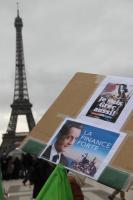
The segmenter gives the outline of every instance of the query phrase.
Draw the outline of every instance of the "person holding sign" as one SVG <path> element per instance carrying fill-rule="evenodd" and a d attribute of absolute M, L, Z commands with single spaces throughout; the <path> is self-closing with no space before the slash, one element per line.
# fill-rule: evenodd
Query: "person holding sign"
<path fill-rule="evenodd" d="M 59 163 L 63 164 L 67 166 L 69 165 L 69 162 L 67 158 L 63 153 L 67 147 L 74 144 L 77 138 L 80 136 L 82 128 L 83 128 L 81 123 L 70 121 L 72 122 L 64 124 L 59 133 L 57 136 L 55 143 L 48 146 L 44 152 L 41 156 L 43 158 L 45 158 L 55 163 Z"/>

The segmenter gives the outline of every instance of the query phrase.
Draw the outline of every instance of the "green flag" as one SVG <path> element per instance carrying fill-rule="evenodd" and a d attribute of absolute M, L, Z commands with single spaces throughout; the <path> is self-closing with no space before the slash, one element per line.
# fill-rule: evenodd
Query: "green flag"
<path fill-rule="evenodd" d="M 43 187 L 37 197 L 36 200 L 73 200 L 73 197 L 70 184 L 69 183 L 67 176 L 67 172 L 65 168 L 63 166 L 59 165 L 58 164 L 52 173 Z"/>
<path fill-rule="evenodd" d="M 4 200 L 4 193 L 3 188 L 2 179 L 1 168 L 0 171 L 0 200 Z"/>

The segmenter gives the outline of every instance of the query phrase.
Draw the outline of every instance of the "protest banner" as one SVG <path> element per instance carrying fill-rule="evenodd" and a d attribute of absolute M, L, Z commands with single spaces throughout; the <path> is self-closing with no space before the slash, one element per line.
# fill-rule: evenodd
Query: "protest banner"
<path fill-rule="evenodd" d="M 22 150 L 29 153 L 33 154 L 37 156 L 42 152 L 49 140 L 66 117 L 76 118 L 80 116 L 82 118 L 86 118 L 85 121 L 86 123 L 89 118 L 92 124 L 94 119 L 96 125 L 104 129 L 109 128 L 110 126 L 110 130 L 115 132 L 117 128 L 121 132 L 127 133 L 125 138 L 118 149 L 115 153 L 105 169 L 99 178 L 98 182 L 114 188 L 121 189 L 127 184 L 128 177 L 132 174 L 133 170 L 133 161 L 132 157 L 133 143 L 133 108 L 132 95 L 123 108 L 121 112 L 120 111 L 115 122 L 111 122 L 98 118 L 87 116 L 86 115 L 92 105 L 98 96 L 103 93 L 104 88 L 110 83 L 119 84 L 127 84 L 128 90 L 132 91 L 131 90 L 132 86 L 133 78 L 122 77 L 114 76 L 112 78 L 98 74 L 85 73 L 77 72 L 73 77 L 61 93 L 55 100 L 44 115 L 36 125 L 33 129 L 29 135 L 24 141 L 21 146 Z M 87 107 L 91 99 L 91 105 Z M 101 83 L 105 83 L 102 87 Z M 102 88 L 97 91 L 100 86 Z M 116 177 L 116 179 L 112 179 L 112 177 Z M 117 123 L 121 121 L 121 124 Z M 93 95 L 96 94 L 96 96 Z"/>
<path fill-rule="evenodd" d="M 109 126 L 111 130 L 112 129 L 120 130 L 130 113 L 133 108 L 133 79 L 129 78 L 126 79 L 121 77 L 111 77 L 109 76 L 103 80 L 99 86 L 89 100 L 82 110 L 78 117 L 94 123 L 98 124 L 102 127 L 107 127 Z"/>
<path fill-rule="evenodd" d="M 41 158 L 46 159 L 52 162 L 57 163 L 59 162 L 69 169 L 73 170 L 92 178 L 97 180 L 104 169 L 106 167 L 113 156 L 118 149 L 126 134 L 120 132 L 116 132 L 101 128 L 98 127 L 89 123 L 84 123 L 86 122 L 76 119 L 77 120 L 70 118 L 66 118 L 62 124 L 58 128 L 55 132 L 45 148 L 40 155 Z M 56 156 L 58 159 L 58 161 L 52 158 Z"/>

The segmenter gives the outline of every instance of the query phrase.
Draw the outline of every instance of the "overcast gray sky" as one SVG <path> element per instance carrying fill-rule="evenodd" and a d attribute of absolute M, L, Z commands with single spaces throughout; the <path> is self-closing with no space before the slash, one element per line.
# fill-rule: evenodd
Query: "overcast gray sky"
<path fill-rule="evenodd" d="M 28 84 L 28 89 L 31 103 L 33 103 L 33 112 L 36 122 L 40 119 L 65 86 L 76 72 L 98 73 L 108 75 L 116 75 L 133 77 L 133 0 L 38 0 L 20 0 L 20 16 L 22 17 L 24 26 L 23 29 L 23 37 L 25 62 Z M 14 20 L 16 16 L 16 0 L 0 0 L 0 73 L 0 94 L 1 98 L 0 103 L 0 134 L 6 131 L 11 111 L 10 104 L 13 102 L 15 70 L 15 35 Z"/>

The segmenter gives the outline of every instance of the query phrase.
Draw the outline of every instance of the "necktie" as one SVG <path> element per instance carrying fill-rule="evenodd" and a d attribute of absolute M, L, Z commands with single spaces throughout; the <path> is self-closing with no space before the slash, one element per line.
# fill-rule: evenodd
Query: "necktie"
<path fill-rule="evenodd" d="M 55 162 L 59 159 L 59 155 L 57 154 L 58 155 L 54 155 L 52 159 L 53 162 Z"/>

